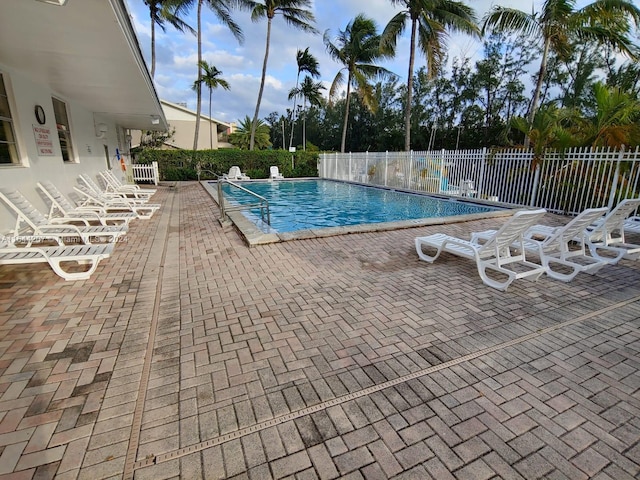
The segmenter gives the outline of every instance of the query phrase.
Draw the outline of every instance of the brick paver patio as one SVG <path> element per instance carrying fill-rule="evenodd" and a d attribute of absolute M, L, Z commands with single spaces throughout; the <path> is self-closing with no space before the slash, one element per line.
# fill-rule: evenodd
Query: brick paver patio
<path fill-rule="evenodd" d="M 581 274 L 568 285 L 543 277 L 538 282 L 516 281 L 505 293 L 483 286 L 473 263 L 446 254 L 431 266 L 416 259 L 413 237 L 443 230 L 459 236 L 497 226 L 496 219 L 410 229 L 303 240 L 247 248 L 234 229 L 220 226 L 217 207 L 198 183 L 162 186 L 152 200 L 164 206 L 151 220 L 134 222 L 125 240 L 89 281 L 65 282 L 43 265 L 0 267 L 0 479 L 198 478 L 303 479 L 362 478 L 471 479 L 632 479 L 640 477 L 640 262 L 625 260 L 592 276 Z"/>

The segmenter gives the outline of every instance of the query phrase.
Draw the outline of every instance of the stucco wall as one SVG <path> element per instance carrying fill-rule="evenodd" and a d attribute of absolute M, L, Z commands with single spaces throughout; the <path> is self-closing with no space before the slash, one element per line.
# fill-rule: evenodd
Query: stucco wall
<path fill-rule="evenodd" d="M 47 213 L 49 208 L 36 187 L 36 182 L 45 179 L 52 181 L 66 195 L 71 197 L 78 173 L 85 173 L 95 178 L 98 172 L 107 168 L 107 162 L 104 145 L 108 145 L 110 162 L 119 175 L 118 163 L 113 161 L 118 143 L 117 127 L 114 123 L 59 95 L 47 87 L 0 64 L 0 71 L 3 75 L 7 89 L 19 152 L 22 161 L 21 165 L 0 165 L 0 187 L 18 190 L 43 212 Z M 64 163 L 62 157 L 56 127 L 51 96 L 55 96 L 66 103 L 75 156 L 78 163 Z M 34 105 L 41 105 L 45 110 L 46 122 L 43 126 L 50 129 L 54 156 L 39 156 L 34 134 L 33 127 L 38 126 L 34 113 Z M 0 200 L 0 232 L 5 233 L 15 225 L 15 216 Z M 96 137 L 96 126 L 99 122 L 107 125 L 108 131 L 104 139 Z M 124 151 L 123 145 L 119 148 Z"/>

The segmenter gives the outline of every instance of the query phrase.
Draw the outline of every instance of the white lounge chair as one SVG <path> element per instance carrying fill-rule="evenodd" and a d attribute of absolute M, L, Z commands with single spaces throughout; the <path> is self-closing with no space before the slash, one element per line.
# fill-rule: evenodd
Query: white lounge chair
<path fill-rule="evenodd" d="M 608 208 L 602 208 L 586 209 L 562 227 L 552 227 L 544 225 L 533 225 L 524 234 L 524 248 L 537 253 L 543 265 L 547 268 L 546 274 L 552 278 L 567 282 L 572 280 L 578 273 L 583 272 L 593 275 L 605 265 L 612 263 L 612 259 L 599 256 L 595 257 L 587 255 L 585 247 L 586 243 L 585 236 L 585 231 L 587 227 L 595 222 L 607 212 Z M 472 234 L 472 241 L 479 242 L 484 241 L 492 236 L 492 230 Z M 559 265 L 569 272 L 567 273 L 551 269 L 551 265 Z"/>
<path fill-rule="evenodd" d="M 107 198 L 118 199 L 123 199 L 140 204 L 147 203 L 149 199 L 147 195 L 140 195 L 134 192 L 130 193 L 114 192 L 103 189 L 92 179 L 87 174 L 80 174 L 78 177 L 78 182 L 82 185 L 98 194 L 100 194 Z"/>
<path fill-rule="evenodd" d="M 625 226 L 629 215 L 640 207 L 640 198 L 636 199 L 627 199 L 623 200 L 612 210 L 604 217 L 599 219 L 593 224 L 587 227 L 586 232 L 586 242 L 592 255 L 598 257 L 598 250 L 602 250 L 610 252 L 615 255 L 615 263 L 622 258 L 635 260 L 640 258 L 640 245 L 627 243 L 625 239 Z"/>
<path fill-rule="evenodd" d="M 92 222 L 98 222 L 103 225 L 116 224 L 123 224 L 128 225 L 131 220 L 137 218 L 136 214 L 132 212 L 107 212 L 104 208 L 97 206 L 87 206 L 83 207 L 75 206 L 49 181 L 37 182 L 37 186 L 49 200 L 51 204 L 48 216 L 49 219 L 57 217 L 74 218 L 78 218 Z"/>
<path fill-rule="evenodd" d="M 0 198 L 17 216 L 16 224 L 12 234 L 19 235 L 26 233 L 35 236 L 45 236 L 49 238 L 56 238 L 63 243 L 65 238 L 77 238 L 81 243 L 90 244 L 92 239 L 107 237 L 111 242 L 126 234 L 128 229 L 126 225 L 110 226 L 90 226 L 86 219 L 76 218 L 56 218 L 48 219 L 29 202 L 20 192 L 0 189 Z M 84 225 L 78 226 L 70 222 L 82 223 Z"/>
<path fill-rule="evenodd" d="M 624 231 L 628 233 L 633 233 L 640 234 L 640 216 L 631 216 L 625 220 L 623 225 L 624 227 Z"/>
<path fill-rule="evenodd" d="M 232 166 L 227 174 L 223 174 L 223 179 L 234 180 L 250 180 L 250 177 L 241 172 L 241 171 L 240 167 L 236 166 Z"/>
<path fill-rule="evenodd" d="M 416 250 L 420 259 L 432 263 L 444 252 L 475 260 L 479 275 L 484 283 L 489 286 L 504 291 L 515 279 L 526 278 L 536 280 L 547 270 L 544 266 L 528 261 L 525 257 L 525 251 L 522 247 L 523 233 L 546 213 L 544 209 L 528 211 L 519 211 L 481 245 L 467 240 L 440 233 L 422 237 L 416 237 L 415 242 Z M 502 281 L 491 278 L 487 275 L 487 269 L 507 276 L 506 280 Z M 431 256 L 424 252 L 424 248 L 436 249 L 435 255 Z M 518 253 L 514 253 L 511 248 L 514 243 L 521 247 Z M 514 269 L 506 268 L 513 265 Z"/>
<path fill-rule="evenodd" d="M 135 213 L 139 219 L 148 219 L 160 208 L 161 204 L 140 203 L 126 198 L 118 197 L 114 198 L 105 196 L 87 188 L 81 185 L 74 186 L 74 190 L 79 193 L 82 198 L 80 206 L 100 206 L 108 212 L 124 211 Z"/>
<path fill-rule="evenodd" d="M 279 167 L 277 166 L 271 166 L 270 169 L 270 179 L 280 180 L 285 178 L 284 177 L 279 171 Z"/>
<path fill-rule="evenodd" d="M 156 189 L 142 189 L 137 185 L 122 184 L 111 171 L 103 171 L 98 174 L 101 178 L 107 192 L 122 193 L 126 195 L 131 195 L 147 199 L 147 200 L 156 193 Z"/>
<path fill-rule="evenodd" d="M 114 244 L 59 246 L 19 247 L 14 245 L 4 237 L 0 237 L 0 265 L 40 263 L 48 263 L 55 273 L 66 280 L 81 280 L 88 279 L 95 271 L 100 261 L 110 256 L 113 250 Z M 74 271 L 69 269 L 69 263 L 76 265 L 83 265 L 85 269 L 81 271 Z"/>

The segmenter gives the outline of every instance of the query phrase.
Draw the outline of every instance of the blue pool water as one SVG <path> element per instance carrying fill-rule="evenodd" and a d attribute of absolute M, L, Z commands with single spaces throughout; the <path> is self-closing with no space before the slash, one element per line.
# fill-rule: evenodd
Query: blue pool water
<path fill-rule="evenodd" d="M 485 206 L 390 190 L 325 180 L 304 180 L 288 181 L 282 181 L 242 183 L 242 186 L 266 198 L 269 202 L 271 221 L 270 227 L 260 222 L 260 209 L 244 210 L 244 214 L 264 231 L 291 232 L 299 230 L 376 223 L 491 212 L 499 209 Z M 223 190 L 226 200 L 232 204 L 250 204 L 256 202 L 256 198 L 224 183 Z"/>

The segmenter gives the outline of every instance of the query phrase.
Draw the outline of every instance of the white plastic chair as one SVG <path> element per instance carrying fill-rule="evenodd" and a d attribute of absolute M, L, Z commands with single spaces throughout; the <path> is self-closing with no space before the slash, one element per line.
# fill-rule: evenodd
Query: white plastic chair
<path fill-rule="evenodd" d="M 284 179 L 284 177 L 279 171 L 279 167 L 277 166 L 271 166 L 270 169 L 270 179 L 279 180 Z"/>

